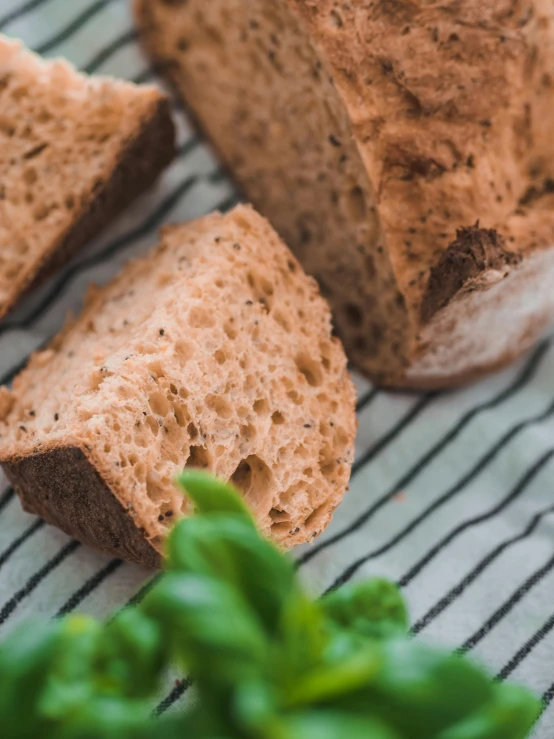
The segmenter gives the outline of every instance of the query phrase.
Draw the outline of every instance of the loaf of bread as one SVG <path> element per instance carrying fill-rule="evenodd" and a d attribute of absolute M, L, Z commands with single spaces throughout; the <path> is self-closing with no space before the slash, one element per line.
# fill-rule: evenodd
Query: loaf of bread
<path fill-rule="evenodd" d="M 12 308 L 20 297 L 69 257 L 150 184 L 170 161 L 174 153 L 174 132 L 167 98 L 153 87 L 141 87 L 114 79 L 87 77 L 78 73 L 64 61 L 44 61 L 17 42 L 0 35 L 0 319 Z"/>
<path fill-rule="evenodd" d="M 355 394 L 340 341 L 331 334 L 330 310 L 316 287 L 265 220 L 248 207 L 242 205 L 227 215 L 215 214 L 189 224 L 165 228 L 160 246 L 150 256 L 131 263 L 105 290 L 94 289 L 81 316 L 45 350 L 35 354 L 10 390 L 0 390 L 0 462 L 26 508 L 80 540 L 127 559 L 155 566 L 167 527 L 189 507 L 174 485 L 174 477 L 184 466 L 207 467 L 242 490 L 262 529 L 285 547 L 312 540 L 328 523 L 347 486 L 352 459 L 355 428 Z"/>
<path fill-rule="evenodd" d="M 331 301 L 337 325 L 353 363 L 378 382 L 391 386 L 442 387 L 469 380 L 513 360 L 534 343 L 554 315 L 554 3 L 550 0 L 370 0 L 209 0 L 134 0 L 145 45 L 184 98 L 249 197 L 274 224 Z"/>

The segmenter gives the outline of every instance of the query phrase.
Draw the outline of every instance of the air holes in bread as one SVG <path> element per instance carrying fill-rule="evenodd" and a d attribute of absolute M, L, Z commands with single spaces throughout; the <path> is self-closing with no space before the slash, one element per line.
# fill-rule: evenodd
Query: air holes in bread
<path fill-rule="evenodd" d="M 148 498 L 154 502 L 163 502 L 167 495 L 162 479 L 158 473 L 154 470 L 150 470 L 147 475 L 146 484 Z"/>
<path fill-rule="evenodd" d="M 269 411 L 269 402 L 265 399 L 259 399 L 254 402 L 253 407 L 254 412 L 258 415 L 267 415 Z"/>
<path fill-rule="evenodd" d="M 276 508 L 272 508 L 269 513 L 269 516 L 273 524 L 274 523 L 280 523 L 284 521 L 290 521 L 290 514 L 283 510 Z"/>
<path fill-rule="evenodd" d="M 303 396 L 302 396 L 295 390 L 291 390 L 287 392 L 287 397 L 296 405 L 301 405 L 303 402 Z"/>
<path fill-rule="evenodd" d="M 229 402 L 222 395 L 210 395 L 206 397 L 206 405 L 221 418 L 228 419 L 233 416 L 233 408 Z"/>
<path fill-rule="evenodd" d="M 329 14 L 329 20 L 330 24 L 333 28 L 338 29 L 342 28 L 344 24 L 341 17 L 336 10 L 331 10 Z"/>
<path fill-rule="evenodd" d="M 236 339 L 238 335 L 237 331 L 233 325 L 233 319 L 229 319 L 224 325 L 224 331 L 227 337 L 232 340 Z"/>
<path fill-rule="evenodd" d="M 149 415 L 145 418 L 145 422 L 155 436 L 157 436 L 157 435 L 159 431 L 159 423 L 153 416 Z"/>
<path fill-rule="evenodd" d="M 325 518 L 329 517 L 331 512 L 329 503 L 324 503 L 313 511 L 308 517 L 305 522 L 305 526 L 309 529 L 313 529 L 317 532 L 321 527 Z"/>
<path fill-rule="evenodd" d="M 207 450 L 205 447 L 198 445 L 194 445 L 190 447 L 189 456 L 186 463 L 186 467 L 205 468 L 209 466 L 209 455 Z"/>
<path fill-rule="evenodd" d="M 168 413 L 170 409 L 170 404 L 167 398 L 163 392 L 158 391 L 151 394 L 149 398 L 149 404 L 152 411 L 156 414 L 160 416 L 165 417 Z"/>
<path fill-rule="evenodd" d="M 289 332 L 291 328 L 290 323 L 286 315 L 280 311 L 274 310 L 273 317 L 278 324 L 286 331 Z"/>
<path fill-rule="evenodd" d="M 205 308 L 198 306 L 194 306 L 190 311 L 188 316 L 189 324 L 192 328 L 209 328 L 213 326 L 215 322 L 215 319 L 213 314 Z"/>
<path fill-rule="evenodd" d="M 297 356 L 295 360 L 298 370 L 304 377 L 310 386 L 317 387 L 321 385 L 323 381 L 323 374 L 321 368 L 320 362 L 313 359 L 305 353 L 302 353 Z"/>
<path fill-rule="evenodd" d="M 188 415 L 185 407 L 179 406 L 174 406 L 174 412 L 175 418 L 178 425 L 183 428 L 187 425 L 188 418 L 187 417 Z"/>
<path fill-rule="evenodd" d="M 275 411 L 272 415 L 272 420 L 273 424 L 277 425 L 281 425 L 285 423 L 285 418 L 281 412 L 279 411 Z"/>
<path fill-rule="evenodd" d="M 256 508 L 264 504 L 264 491 L 267 491 L 272 478 L 272 474 L 268 466 L 256 455 L 251 455 L 241 461 L 231 478 L 231 481 L 237 488 L 243 492 L 247 500 Z"/>
<path fill-rule="evenodd" d="M 179 360 L 182 365 L 186 364 L 192 357 L 194 352 L 193 347 L 189 342 L 180 339 L 176 341 L 174 349 L 175 353 Z"/>
<path fill-rule="evenodd" d="M 252 470 L 250 465 L 247 460 L 242 460 L 230 479 L 231 481 L 240 491 L 246 492 L 250 490 L 252 482 Z"/>

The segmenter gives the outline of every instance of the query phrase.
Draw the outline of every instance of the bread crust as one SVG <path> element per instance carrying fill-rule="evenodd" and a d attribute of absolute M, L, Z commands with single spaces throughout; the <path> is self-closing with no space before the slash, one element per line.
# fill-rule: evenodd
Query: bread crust
<path fill-rule="evenodd" d="M 546 277 L 534 269 L 539 262 L 549 272 L 550 257 L 542 254 L 554 248 L 554 209 L 547 189 L 554 176 L 554 147 L 551 73 L 554 54 L 554 7 L 546 0 L 509 3 L 499 0 L 484 4 L 479 0 L 428 4 L 419 0 L 359 1 L 338 6 L 333 0 L 282 0 L 277 5 L 292 12 L 304 30 L 307 45 L 312 43 L 342 102 L 363 167 L 373 185 L 387 251 L 391 257 L 397 289 L 406 307 L 406 315 L 390 313 L 389 321 L 404 321 L 405 330 L 395 332 L 395 341 L 402 343 L 395 368 L 381 359 L 380 344 L 392 342 L 386 331 L 369 329 L 368 342 L 345 340 L 351 363 L 380 384 L 395 387 L 447 388 L 479 377 L 513 360 L 538 339 L 554 313 Z M 196 92 L 189 102 L 228 162 L 247 145 L 232 146 L 208 121 L 202 90 L 193 85 L 199 74 L 189 58 L 196 59 L 193 36 L 181 50 L 169 45 L 164 30 L 195 12 L 196 2 L 166 4 L 158 0 L 134 0 L 146 47 L 183 96 L 188 88 Z M 248 23 L 237 11 L 238 1 L 219 2 L 233 9 L 232 20 L 244 37 L 242 46 L 230 46 L 231 32 L 213 41 L 214 51 L 250 49 Z M 344 293 L 333 305 L 342 336 L 341 303 L 348 301 L 351 284 L 345 284 Z M 252 7 L 270 6 L 262 0 L 243 6 L 245 19 Z M 482 224 L 473 247 L 469 245 L 477 220 Z M 454 323 L 461 350 L 452 349 Z M 245 121 L 256 120 L 256 108 L 252 104 Z M 367 307 L 360 304 L 352 316 L 365 315 Z M 237 95 L 237 110 L 250 105 Z M 497 317 L 509 313 L 511 322 L 502 324 Z M 219 74 L 215 62 L 211 71 L 215 83 Z M 255 186 L 250 183 L 246 193 L 254 198 Z M 499 287 L 496 277 L 501 273 L 506 283 Z M 275 67 L 281 61 L 277 44 Z M 268 199 L 267 216 L 273 218 Z"/>
<path fill-rule="evenodd" d="M 114 165 L 112 174 L 82 207 L 73 224 L 51 247 L 37 265 L 34 274 L 21 284 L 19 293 L 6 303 L 0 313 L 0 319 L 8 314 L 22 298 L 37 288 L 65 264 L 89 241 L 98 234 L 139 196 L 150 187 L 175 157 L 175 128 L 171 116 L 169 100 L 161 95 L 153 101 L 150 109 L 140 123 L 136 137 L 122 148 Z"/>
<path fill-rule="evenodd" d="M 175 155 L 175 132 L 168 98 L 153 86 L 139 87 L 130 83 L 98 77 L 87 78 L 63 60 L 43 60 L 18 42 L 0 35 L 0 93 L 6 97 L 2 134 L 13 142 L 13 158 L 2 157 L 3 180 L 0 195 L 0 238 L 4 259 L 0 297 L 0 318 L 5 316 L 26 295 L 66 262 L 89 240 L 153 183 Z M 77 191 L 65 190 L 61 173 L 70 172 Z M 88 112 L 92 111 L 94 117 L 74 121 L 72 117 L 82 114 L 78 102 Z M 22 262 L 17 248 L 27 257 Z"/>
<path fill-rule="evenodd" d="M 101 464 L 94 457 L 93 451 L 76 442 L 69 445 L 40 447 L 32 454 L 19 456 L 15 455 L 3 461 L 2 465 L 7 478 L 17 491 L 24 510 L 37 515 L 79 541 L 109 554 L 152 568 L 160 567 L 160 555 L 144 536 L 144 530 L 139 527 L 133 518 L 129 509 L 125 509 L 107 482 L 106 472 L 101 470 Z"/>

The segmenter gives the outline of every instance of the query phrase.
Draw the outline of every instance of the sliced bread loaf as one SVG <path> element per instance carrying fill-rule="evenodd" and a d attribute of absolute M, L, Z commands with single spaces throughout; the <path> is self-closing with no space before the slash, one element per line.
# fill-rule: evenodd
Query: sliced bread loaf
<path fill-rule="evenodd" d="M 551 0 L 474 0 L 435 2 L 424 0 L 226 0 L 134 0 L 145 44 L 189 105 L 253 203 L 268 216 L 310 272 L 316 275 L 334 310 L 336 323 L 354 364 L 377 381 L 388 385 L 440 387 L 460 383 L 511 361 L 534 342 L 554 315 L 554 198 L 551 191 L 554 174 L 554 5 Z"/>
<path fill-rule="evenodd" d="M 227 215 L 215 214 L 189 224 L 165 228 L 160 246 L 150 256 L 131 263 L 106 289 L 94 289 L 81 316 L 45 350 L 34 355 L 26 369 L 16 378 L 12 390 L 0 390 L 0 462 L 27 510 L 34 512 L 80 540 L 127 559 L 155 566 L 167 527 L 189 507 L 173 484 L 174 477 L 184 466 L 207 467 L 242 490 L 262 529 L 285 547 L 311 540 L 327 525 L 346 488 L 352 460 L 355 428 L 354 392 L 341 343 L 331 335 L 330 312 L 318 289 L 264 219 L 243 205 Z"/>
<path fill-rule="evenodd" d="M 0 35 L 0 317 L 4 316 L 24 293 L 65 260 L 147 187 L 170 161 L 174 153 L 174 132 L 167 98 L 153 87 L 141 87 L 114 79 L 85 77 L 64 61 L 44 61 L 17 42 Z"/>

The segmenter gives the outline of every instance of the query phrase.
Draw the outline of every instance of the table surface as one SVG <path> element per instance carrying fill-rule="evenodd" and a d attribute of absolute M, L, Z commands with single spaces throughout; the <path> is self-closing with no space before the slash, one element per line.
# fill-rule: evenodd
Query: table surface
<path fill-rule="evenodd" d="M 418 636 L 454 648 L 461 646 L 498 675 L 526 684 L 544 696 L 546 709 L 536 733 L 537 739 L 550 739 L 554 734 L 554 637 L 554 502 L 552 497 L 554 466 L 554 348 L 548 340 L 506 372 L 460 391 L 438 395 L 394 394 L 373 390 L 366 381 L 357 377 L 359 429 L 351 488 L 328 530 L 313 547 L 294 550 L 303 576 L 316 595 L 338 581 L 382 574 L 400 583 L 406 595 Z M 234 189 L 180 110 L 176 109 L 180 154 L 156 187 L 133 206 L 37 294 L 0 325 L 0 376 L 10 378 L 13 368 L 62 325 L 68 310 L 78 311 L 88 282 L 105 283 L 129 257 L 144 253 L 155 243 L 161 224 L 190 219 L 233 202 Z M 77 609 L 102 617 L 131 600 L 152 577 L 150 571 L 95 553 L 24 512 L 0 472 L 0 636 L 26 616 L 41 614 L 45 616 Z M 0 31 L 22 38 L 30 47 L 48 56 L 64 55 L 83 70 L 141 81 L 156 80 L 137 44 L 128 0 L 0 0 Z M 192 691 L 176 686 L 172 675 L 158 698 L 172 711 L 193 698 Z"/>

